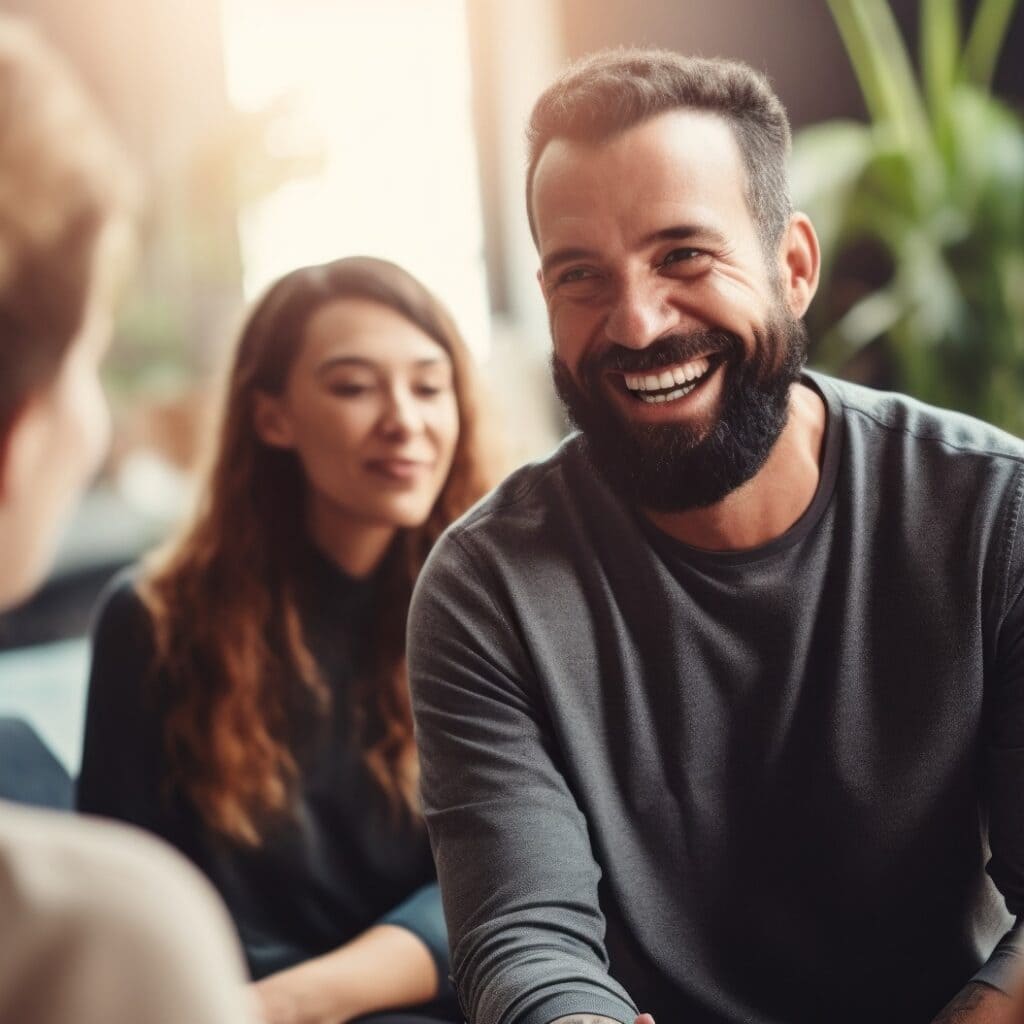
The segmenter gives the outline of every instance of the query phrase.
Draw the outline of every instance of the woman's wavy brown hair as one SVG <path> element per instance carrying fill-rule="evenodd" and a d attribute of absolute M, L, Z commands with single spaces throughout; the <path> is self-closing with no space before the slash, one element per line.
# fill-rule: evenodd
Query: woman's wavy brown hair
<path fill-rule="evenodd" d="M 296 270 L 275 283 L 256 305 L 242 331 L 228 379 L 220 429 L 193 520 L 182 533 L 147 563 L 139 589 L 155 625 L 157 657 L 153 667 L 170 688 L 164 738 L 169 767 L 167 784 L 185 794 L 210 828 L 240 843 L 259 844 L 266 823 L 289 810 L 301 769 L 289 735 L 289 715 L 296 706 L 326 710 L 328 689 L 306 639 L 297 604 L 305 537 L 305 479 L 297 456 L 263 443 L 252 426 L 256 393 L 280 394 L 302 345 L 307 322 L 323 304 L 350 297 L 374 301 L 399 313 L 441 345 L 452 359 L 460 428 L 451 471 L 426 521 L 416 529 L 401 529 L 381 566 L 370 670 L 353 684 L 354 725 L 365 763 L 394 810 L 417 814 L 418 767 L 405 669 L 405 624 L 412 586 L 428 551 L 444 528 L 487 490 L 489 465 L 478 426 L 478 392 L 471 358 L 450 316 L 425 287 L 394 263 L 359 256 Z"/>

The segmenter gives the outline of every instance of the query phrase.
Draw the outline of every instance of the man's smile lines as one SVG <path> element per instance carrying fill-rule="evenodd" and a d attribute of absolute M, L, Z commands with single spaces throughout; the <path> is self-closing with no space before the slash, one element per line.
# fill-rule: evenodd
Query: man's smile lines
<path fill-rule="evenodd" d="M 709 357 L 702 357 L 697 359 L 667 367 L 656 373 L 640 374 L 623 374 L 627 389 L 638 399 L 650 404 L 672 401 L 690 393 L 707 373 L 711 364 Z"/>

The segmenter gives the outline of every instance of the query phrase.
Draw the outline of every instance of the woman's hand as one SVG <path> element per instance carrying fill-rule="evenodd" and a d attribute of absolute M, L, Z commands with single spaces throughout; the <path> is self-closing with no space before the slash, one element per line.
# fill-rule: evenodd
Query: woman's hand
<path fill-rule="evenodd" d="M 263 1024 L 339 1024 L 368 1014 L 427 1002 L 435 997 L 438 987 L 437 971 L 428 948 L 417 936 L 403 927 L 388 924 L 374 926 L 337 950 L 269 976 L 251 985 Z"/>
<path fill-rule="evenodd" d="M 268 977 L 249 986 L 257 1008 L 258 1019 L 264 1024 L 302 1024 L 299 995 L 293 990 L 287 971 Z"/>

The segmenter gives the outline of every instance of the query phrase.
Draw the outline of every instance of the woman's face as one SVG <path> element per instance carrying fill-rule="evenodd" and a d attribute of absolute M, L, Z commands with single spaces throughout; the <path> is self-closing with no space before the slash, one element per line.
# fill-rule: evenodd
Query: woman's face
<path fill-rule="evenodd" d="M 313 314 L 281 397 L 261 395 L 257 404 L 256 427 L 265 442 L 294 450 L 304 469 L 315 516 L 370 527 L 416 527 L 426 520 L 448 475 L 458 438 L 459 421 L 451 361 L 446 351 L 426 333 L 392 309 L 369 300 L 345 298 L 328 302 Z"/>

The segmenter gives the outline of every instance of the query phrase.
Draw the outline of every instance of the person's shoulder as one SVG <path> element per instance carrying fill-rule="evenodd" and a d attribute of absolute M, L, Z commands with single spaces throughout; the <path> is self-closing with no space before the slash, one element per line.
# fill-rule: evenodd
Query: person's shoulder
<path fill-rule="evenodd" d="M 973 416 L 928 404 L 905 394 L 880 390 L 812 372 L 810 376 L 829 398 L 829 393 L 842 408 L 846 429 L 883 436 L 901 443 L 908 439 L 930 448 L 941 448 L 948 452 L 987 457 L 1012 464 L 1024 464 L 1024 441 L 1001 429 Z"/>
<path fill-rule="evenodd" d="M 593 500 L 580 491 L 592 474 L 587 471 L 583 437 L 576 432 L 566 438 L 545 457 L 521 466 L 447 529 L 446 537 L 453 540 L 488 538 L 495 534 L 516 534 L 534 529 L 542 521 L 550 522 L 579 504 Z"/>
<path fill-rule="evenodd" d="M 140 592 L 140 569 L 136 564 L 123 569 L 111 578 L 100 593 L 97 603 L 97 622 L 113 621 L 119 624 L 141 624 L 148 621 L 149 615 Z"/>
<path fill-rule="evenodd" d="M 184 858 L 162 842 L 128 826 L 4 804 L 0 806 L 0 909 L 5 923 L 0 942 L 9 975 L 0 970 L 8 986 L 25 979 L 33 960 L 48 962 L 47 975 L 54 985 L 100 997 L 118 975 L 137 989 L 137 996 L 118 997 L 111 1005 L 126 1008 L 132 999 L 150 998 L 188 1013 L 191 1007 L 204 1007 L 203 1020 L 213 1020 L 217 1006 L 229 1011 L 227 1020 L 240 1020 L 238 991 L 244 978 L 241 957 L 226 913 L 210 885 Z M 155 1006 L 147 1020 L 162 1021 L 174 1018 Z"/>
<path fill-rule="evenodd" d="M 580 515 L 592 515 L 601 499 L 587 492 L 595 489 L 594 473 L 589 470 L 580 434 L 572 434 L 543 459 L 521 466 L 447 529 L 433 547 L 420 574 L 416 589 L 418 594 L 443 591 L 448 583 L 458 580 L 465 586 L 468 576 L 486 575 L 483 565 L 502 566 L 499 574 L 527 572 L 528 567 L 550 559 L 563 544 L 566 534 L 579 529 L 574 524 Z"/>
<path fill-rule="evenodd" d="M 114 646 L 137 668 L 141 661 L 149 661 L 155 652 L 155 635 L 153 618 L 141 594 L 141 576 L 138 566 L 130 566 L 113 577 L 103 589 L 97 601 L 92 627 L 93 644 L 98 649 Z"/>
<path fill-rule="evenodd" d="M 211 887 L 187 860 L 166 844 L 134 827 L 101 820 L 4 804 L 0 806 L 0 864 L 7 903 L 13 891 L 24 910 L 38 913 L 42 918 L 49 914 L 63 927 L 77 920 L 86 921 L 94 928 L 110 930 L 148 928 L 145 921 L 169 919 L 168 906 L 218 915 L 220 911 Z"/>
<path fill-rule="evenodd" d="M 14 918 L 45 943 L 49 931 L 54 941 L 85 929 L 95 943 L 106 941 L 130 948 L 131 944 L 183 949 L 195 941 L 196 928 L 213 927 L 226 937 L 229 933 L 227 917 L 208 881 L 182 856 L 158 839 L 127 825 L 4 804 L 0 808 L 0 900 L 5 906 L 5 930 Z"/>

